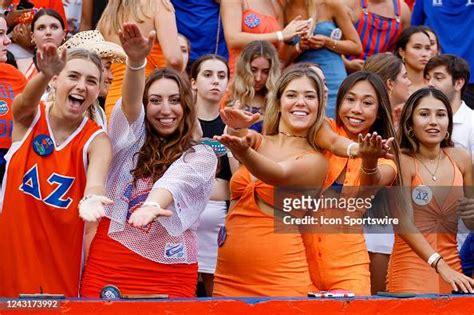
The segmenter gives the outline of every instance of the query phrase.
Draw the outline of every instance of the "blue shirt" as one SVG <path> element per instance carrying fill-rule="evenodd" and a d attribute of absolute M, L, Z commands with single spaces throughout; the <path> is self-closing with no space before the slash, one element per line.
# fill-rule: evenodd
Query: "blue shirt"
<path fill-rule="evenodd" d="M 220 27 L 218 28 L 219 23 L 220 7 L 214 0 L 171 0 L 172 4 L 174 5 L 178 32 L 187 37 L 191 43 L 190 60 L 195 60 L 206 54 L 217 54 L 228 59 L 228 53 L 224 37 L 222 23 L 220 23 Z M 216 52 L 216 41 L 218 45 Z M 219 35 L 217 39 L 218 32 Z"/>
<path fill-rule="evenodd" d="M 425 25 L 433 29 L 439 37 L 440 45 L 443 53 L 453 54 L 463 58 L 470 64 L 470 70 L 471 74 L 469 84 L 474 84 L 474 0 L 417 0 L 413 9 L 411 21 L 412 25 Z"/>

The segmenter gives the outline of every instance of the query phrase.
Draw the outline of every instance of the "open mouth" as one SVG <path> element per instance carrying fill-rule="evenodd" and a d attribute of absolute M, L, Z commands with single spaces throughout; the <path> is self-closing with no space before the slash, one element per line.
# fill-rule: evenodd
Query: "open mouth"
<path fill-rule="evenodd" d="M 438 135 L 440 132 L 440 130 L 436 129 L 428 129 L 425 131 L 429 134 Z"/>
<path fill-rule="evenodd" d="M 166 127 L 172 127 L 174 124 L 176 120 L 176 118 L 173 118 L 168 117 L 164 118 L 158 118 L 157 120 L 161 126 Z"/>
<path fill-rule="evenodd" d="M 309 113 L 304 111 L 291 111 L 290 113 L 294 116 L 298 118 L 303 118 L 307 116 L 308 116 Z"/>
<path fill-rule="evenodd" d="M 351 124 L 356 126 L 361 125 L 364 121 L 364 120 L 357 118 L 351 117 L 347 117 L 347 119 Z"/>
<path fill-rule="evenodd" d="M 85 100 L 84 96 L 76 94 L 70 94 L 68 97 L 69 103 L 71 108 L 76 111 L 79 111 Z"/>

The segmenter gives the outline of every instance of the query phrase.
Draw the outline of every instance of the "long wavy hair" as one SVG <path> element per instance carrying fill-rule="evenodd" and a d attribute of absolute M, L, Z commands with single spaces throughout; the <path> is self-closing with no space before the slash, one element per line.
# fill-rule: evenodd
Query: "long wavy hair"
<path fill-rule="evenodd" d="M 426 87 L 428 88 L 423 88 L 416 91 L 409 97 L 403 109 L 401 116 L 400 124 L 402 127 L 399 132 L 400 146 L 403 153 L 410 154 L 414 154 L 418 151 L 419 145 L 419 141 L 413 134 L 410 136 L 413 131 L 413 115 L 415 110 L 418 106 L 423 98 L 430 96 L 441 101 L 445 105 L 448 115 L 448 134 L 446 138 L 444 138 L 440 144 L 441 148 L 454 146 L 451 138 L 453 127 L 453 112 L 448 98 L 440 91 L 434 88 Z"/>
<path fill-rule="evenodd" d="M 266 41 L 253 41 L 244 47 L 236 63 L 235 69 L 236 69 L 234 80 L 232 87 L 232 101 L 238 100 L 242 106 L 249 100 L 254 98 L 256 93 L 254 86 L 254 76 L 251 70 L 251 62 L 258 57 L 264 57 L 270 62 L 270 69 L 266 83 L 265 88 L 261 93 L 266 96 L 266 100 L 268 100 L 268 92 L 274 91 L 276 87 L 276 83 L 281 73 L 278 54 L 274 46 Z"/>
<path fill-rule="evenodd" d="M 194 143 L 192 135 L 196 122 L 196 110 L 194 105 L 192 91 L 188 80 L 173 69 L 165 68 L 157 70 L 150 74 L 146 81 L 143 98 L 143 102 L 145 109 L 145 117 L 147 112 L 149 90 L 151 85 L 161 79 L 169 79 L 175 81 L 179 89 L 180 103 L 183 109 L 183 117 L 178 127 L 173 134 L 163 138 L 147 119 L 145 119 L 146 136 L 144 144 L 136 154 L 138 158 L 136 167 L 131 172 L 134 178 L 135 184 L 138 179 L 146 178 L 150 178 L 154 181 L 158 180 L 172 163 L 182 156 L 184 152 L 190 149 Z"/>
<path fill-rule="evenodd" d="M 279 127 L 281 116 L 281 97 L 287 87 L 293 80 L 305 77 L 309 78 L 313 86 L 316 90 L 318 98 L 318 111 L 315 123 L 311 127 L 307 136 L 308 143 L 315 149 L 317 148 L 314 142 L 315 136 L 324 121 L 325 114 L 324 87 L 322 81 L 313 69 L 296 66 L 292 66 L 285 70 L 277 82 L 277 87 L 268 102 L 264 117 L 264 127 L 265 135 L 274 135 L 279 133 Z"/>
<path fill-rule="evenodd" d="M 146 0 L 145 5 L 141 4 L 143 0 L 109 0 L 97 25 L 97 29 L 105 34 L 116 33 L 121 29 L 123 23 L 130 20 L 134 20 L 138 23 L 143 23 L 145 18 L 153 18 L 156 8 L 156 0 Z M 158 0 L 163 3 L 164 7 L 170 11 L 174 12 L 174 8 L 170 1 L 171 0 Z"/>

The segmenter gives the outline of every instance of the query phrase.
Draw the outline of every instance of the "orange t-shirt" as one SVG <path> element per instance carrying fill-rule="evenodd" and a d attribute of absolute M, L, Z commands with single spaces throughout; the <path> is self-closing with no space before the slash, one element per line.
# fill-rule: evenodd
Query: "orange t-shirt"
<path fill-rule="evenodd" d="M 0 63 L 0 136 L 0 149 L 8 149 L 11 145 L 11 136 L 13 124 L 12 110 L 11 107 L 13 101 L 16 96 L 23 91 L 27 81 L 23 74 L 17 68 L 5 63 Z"/>
<path fill-rule="evenodd" d="M 7 161 L 2 193 L 3 208 L 0 218 L 0 297 L 17 297 L 21 293 L 33 294 L 41 292 L 48 293 L 63 294 L 67 297 L 78 297 L 83 247 L 84 224 L 78 214 L 78 202 L 82 198 L 86 183 L 86 161 L 88 146 L 95 136 L 105 131 L 86 117 L 76 131 L 60 146 L 55 146 L 46 115 L 46 107 L 41 104 L 32 124 L 21 142 L 12 143 L 12 147 L 5 157 Z"/>

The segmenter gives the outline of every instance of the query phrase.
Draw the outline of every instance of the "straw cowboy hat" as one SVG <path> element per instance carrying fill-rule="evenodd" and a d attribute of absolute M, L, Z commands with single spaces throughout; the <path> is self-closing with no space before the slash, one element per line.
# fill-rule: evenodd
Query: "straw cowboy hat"
<path fill-rule="evenodd" d="M 64 44 L 60 46 L 58 50 L 61 51 L 64 49 L 82 48 L 91 51 L 93 51 L 98 54 L 100 58 L 104 58 L 111 59 L 113 63 L 125 63 L 126 55 L 122 47 L 112 42 L 105 41 L 103 37 L 99 31 L 95 30 L 91 30 L 87 31 L 80 32 L 76 34 L 65 42 Z"/>

